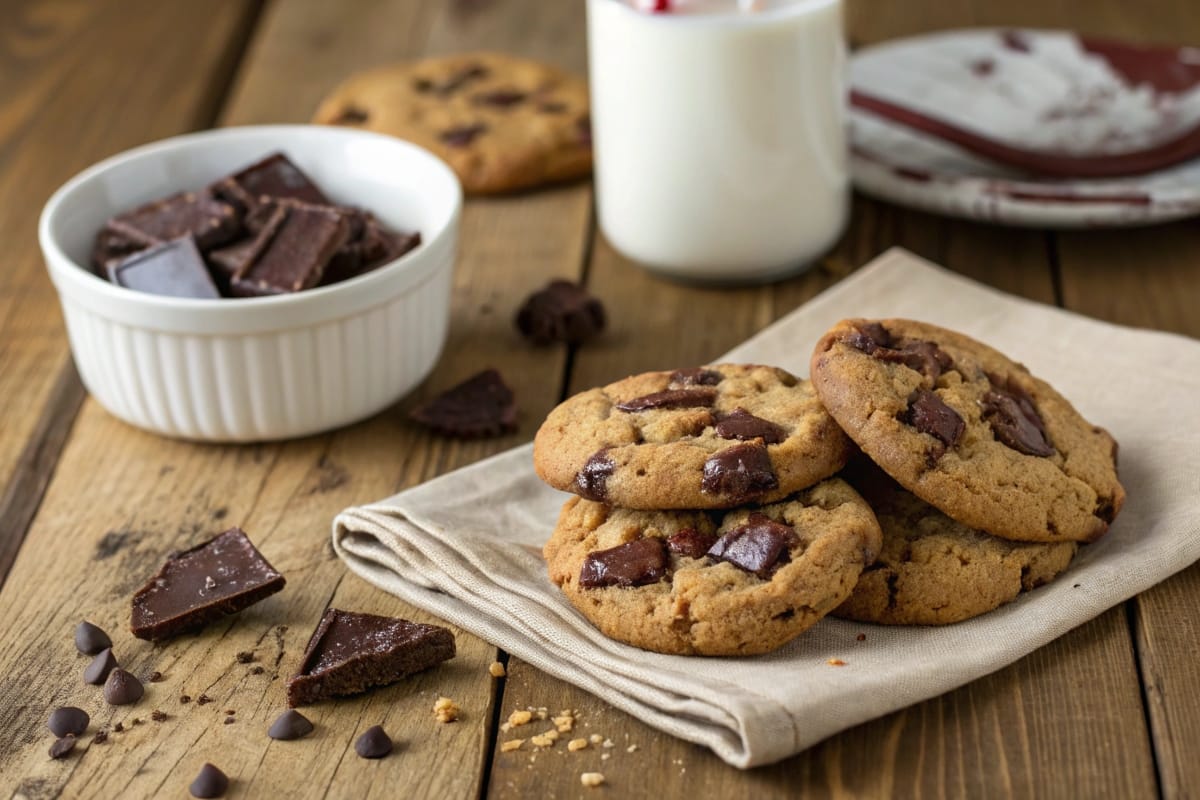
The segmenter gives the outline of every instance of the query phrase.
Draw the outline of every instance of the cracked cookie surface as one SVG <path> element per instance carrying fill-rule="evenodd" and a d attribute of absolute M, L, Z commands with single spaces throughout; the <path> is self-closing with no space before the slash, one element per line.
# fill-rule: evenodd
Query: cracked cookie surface
<path fill-rule="evenodd" d="M 865 564 L 872 562 L 880 546 L 880 529 L 866 502 L 846 483 L 835 477 L 776 504 L 723 511 L 633 511 L 573 497 L 563 507 L 555 531 L 543 549 L 550 577 L 575 607 L 606 636 L 641 648 L 664 653 L 710 655 L 751 655 L 773 651 L 809 628 L 849 595 Z"/>
<path fill-rule="evenodd" d="M 551 486 L 597 501 L 634 509 L 692 509 L 727 508 L 751 502 L 772 502 L 832 475 L 844 465 L 852 445 L 820 403 L 810 383 L 772 366 L 722 364 L 708 367 L 645 373 L 574 395 L 552 411 L 535 436 L 534 463 L 539 476 Z"/>
<path fill-rule="evenodd" d="M 585 80 L 546 64 L 499 53 L 458 54 L 378 67 L 350 77 L 326 97 L 313 117 L 315 123 L 347 126 L 389 134 L 413 142 L 434 152 L 452 167 L 468 193 L 481 194 L 507 192 L 590 175 L 592 160 L 588 90 Z"/>
<path fill-rule="evenodd" d="M 1102 536 L 1123 505 L 1125 493 L 1116 475 L 1116 441 L 1102 428 L 1087 422 L 1059 392 L 1001 353 L 962 334 L 925 323 L 896 319 L 874 321 L 858 319 L 839 322 L 818 341 L 811 362 L 812 381 L 820 398 L 839 424 L 869 457 L 908 490 L 959 522 L 1009 540 L 1041 542 L 1092 541 Z"/>

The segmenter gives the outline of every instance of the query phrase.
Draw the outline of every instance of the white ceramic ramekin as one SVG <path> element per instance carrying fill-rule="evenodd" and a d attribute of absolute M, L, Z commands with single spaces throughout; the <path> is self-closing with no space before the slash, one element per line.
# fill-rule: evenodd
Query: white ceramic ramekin
<path fill-rule="evenodd" d="M 391 137 L 343 128 L 311 126 L 256 126 L 222 129 L 172 138 L 114 156 L 72 178 L 49 199 L 40 218 L 39 238 L 50 276 L 59 294 L 74 359 L 85 386 L 108 411 L 131 424 L 167 436 L 210 441 L 252 441 L 296 437 L 338 427 L 372 415 L 398 400 L 430 372 L 445 341 L 462 197 L 460 183 L 449 168 L 426 150 Z M 346 282 L 294 294 L 260 298 L 201 300 L 157 296 L 121 288 L 94 275 L 87 266 L 94 235 L 109 217 L 155 198 L 205 185 L 278 149 L 283 151 L 335 201 L 371 210 L 389 229 L 421 232 L 422 245 L 393 263 Z"/>

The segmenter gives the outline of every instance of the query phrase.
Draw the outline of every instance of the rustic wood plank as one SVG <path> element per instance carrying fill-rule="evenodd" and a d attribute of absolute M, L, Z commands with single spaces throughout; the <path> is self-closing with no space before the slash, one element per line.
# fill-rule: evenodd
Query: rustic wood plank
<path fill-rule="evenodd" d="M 209 123 L 214 99 L 223 89 L 238 50 L 238 40 L 254 14 L 251 0 L 223 0 L 206 5 L 170 8 L 152 0 L 71 0 L 56 2 L 8 2 L 3 10 L 4 34 L 0 39 L 0 236 L 5 245 L 5 267 L 0 272 L 0 486 L 0 552 L 15 553 L 58 454 L 61 441 L 83 395 L 79 383 L 63 373 L 71 368 L 58 303 L 38 250 L 36 225 L 42 202 L 63 181 L 92 162 L 126 148 Z M 156 52 L 157 69 L 147 70 L 140 59 L 112 55 Z"/>

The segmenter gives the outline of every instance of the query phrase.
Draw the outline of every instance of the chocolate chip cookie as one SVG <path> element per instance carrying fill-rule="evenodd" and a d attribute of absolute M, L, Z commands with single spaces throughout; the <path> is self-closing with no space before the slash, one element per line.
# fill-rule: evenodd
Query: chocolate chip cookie
<path fill-rule="evenodd" d="M 349 126 L 385 133 L 414 142 L 436 153 L 454 169 L 468 193 L 485 194 L 506 192 L 589 175 L 593 164 L 587 84 L 580 78 L 543 63 L 496 53 L 467 53 L 378 67 L 352 76 L 333 91 L 317 109 L 313 122 Z"/>
<path fill-rule="evenodd" d="M 568 499 L 544 551 L 550 577 L 579 611 L 609 637 L 655 652 L 706 655 L 751 655 L 773 651 L 810 627 L 849 595 L 865 564 L 872 563 L 880 545 L 880 529 L 864 500 L 844 481 L 832 478 L 777 504 L 718 512 L 688 511 L 633 511 L 577 498 Z"/>
<path fill-rule="evenodd" d="M 851 595 L 830 615 L 845 618 L 885 624 L 947 624 L 979 616 L 1015 599 L 1019 594 L 1049 582 L 1068 567 L 1078 546 L 1075 542 L 1029 543 L 1007 541 L 956 522 L 893 482 L 876 468 L 859 467 L 843 474 L 871 505 L 884 535 L 878 561 L 865 569 Z"/>
<path fill-rule="evenodd" d="M 834 474 L 844 465 L 852 445 L 820 403 L 810 383 L 775 367 L 725 364 L 707 367 L 645 373 L 575 395 L 553 410 L 535 436 L 534 463 L 539 476 L 553 487 L 596 501 L 633 509 L 694 509 L 727 508 L 752 502 L 773 502 Z"/>
<path fill-rule="evenodd" d="M 839 322 L 817 343 L 811 362 L 812 381 L 825 407 L 862 450 L 905 488 L 959 522 L 1006 539 L 1037 542 L 1093 541 L 1104 533 L 1121 508 L 1125 494 L 1116 473 L 1117 444 L 1107 431 L 1086 421 L 1054 388 L 999 352 L 964 335 L 929 324 L 898 319 L 876 321 L 858 319 Z"/>

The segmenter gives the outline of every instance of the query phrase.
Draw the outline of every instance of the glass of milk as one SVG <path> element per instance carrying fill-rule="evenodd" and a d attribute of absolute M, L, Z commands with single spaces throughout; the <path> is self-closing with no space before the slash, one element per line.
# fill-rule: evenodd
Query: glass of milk
<path fill-rule="evenodd" d="M 848 217 L 849 186 L 844 118 L 844 46 L 840 0 L 587 0 L 593 136 L 599 224 L 613 246 L 624 255 L 665 276 L 694 282 L 743 283 L 770 281 L 804 270 L 839 238 Z"/>

